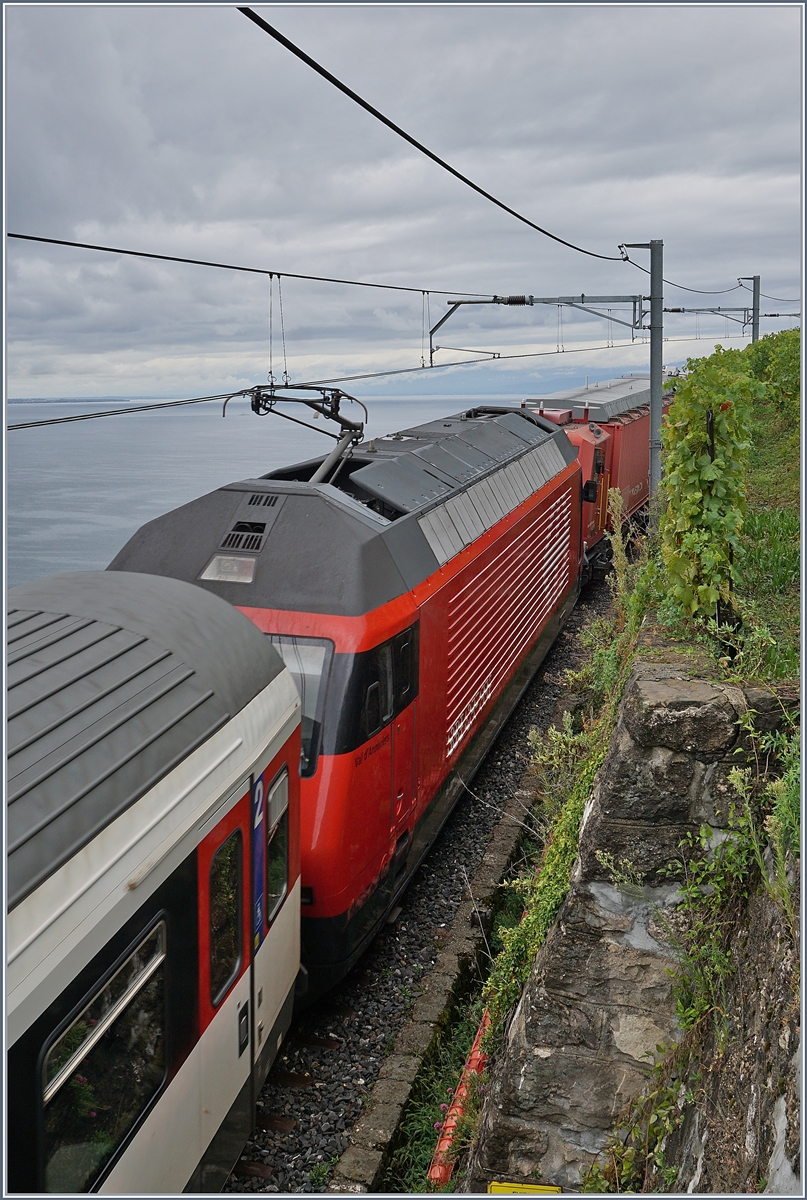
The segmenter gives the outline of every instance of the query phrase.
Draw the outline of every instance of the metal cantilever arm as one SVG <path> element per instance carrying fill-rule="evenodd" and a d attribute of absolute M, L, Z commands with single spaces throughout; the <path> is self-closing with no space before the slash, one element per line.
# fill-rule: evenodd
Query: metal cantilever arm
<path fill-rule="evenodd" d="M 641 328 L 641 317 L 638 325 L 636 321 L 627 322 L 611 315 L 570 301 L 566 301 L 565 305 L 579 310 L 622 325 L 631 329 L 632 331 Z"/>
<path fill-rule="evenodd" d="M 580 296 L 537 297 L 531 295 L 505 296 L 494 296 L 489 300 L 461 300 L 451 303 L 448 312 L 429 330 L 430 352 L 430 366 L 434 366 L 433 359 L 435 351 L 433 337 L 436 332 L 457 310 L 462 305 L 475 305 L 494 304 L 520 306 L 533 306 L 539 304 L 565 306 L 572 307 L 605 320 L 609 320 L 631 329 L 632 333 L 642 328 L 642 322 L 645 315 L 642 310 L 643 295 L 588 296 L 589 303 L 633 303 L 633 320 L 628 322 L 601 312 L 585 305 L 586 295 L 582 292 Z"/>
<path fill-rule="evenodd" d="M 434 345 L 433 344 L 433 335 L 461 305 L 463 301 L 458 301 L 451 306 L 448 311 L 429 331 L 430 347 L 430 366 L 433 366 Z"/>

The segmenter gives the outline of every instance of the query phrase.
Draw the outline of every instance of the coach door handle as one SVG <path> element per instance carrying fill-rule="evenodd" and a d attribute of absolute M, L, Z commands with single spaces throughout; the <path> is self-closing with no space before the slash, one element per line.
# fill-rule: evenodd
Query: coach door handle
<path fill-rule="evenodd" d="M 239 1059 L 247 1047 L 249 1042 L 249 1001 L 246 1001 L 242 1007 L 238 1010 L 238 1053 Z"/>

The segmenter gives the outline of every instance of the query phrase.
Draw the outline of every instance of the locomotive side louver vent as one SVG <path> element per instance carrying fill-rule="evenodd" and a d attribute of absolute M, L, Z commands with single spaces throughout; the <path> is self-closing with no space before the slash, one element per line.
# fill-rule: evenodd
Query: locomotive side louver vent
<path fill-rule="evenodd" d="M 252 494 L 248 502 L 249 506 L 255 506 L 272 507 L 276 506 L 278 498 L 276 494 L 259 493 L 259 494 Z"/>
<path fill-rule="evenodd" d="M 473 576 L 449 598 L 447 634 L 449 667 L 446 694 L 446 754 L 451 757 L 464 743 L 526 650 L 535 642 L 558 603 L 573 582 L 576 565 L 570 547 L 572 520 L 572 490 L 568 487 L 542 511 L 535 511 L 517 534 L 508 533 L 481 562 Z"/>

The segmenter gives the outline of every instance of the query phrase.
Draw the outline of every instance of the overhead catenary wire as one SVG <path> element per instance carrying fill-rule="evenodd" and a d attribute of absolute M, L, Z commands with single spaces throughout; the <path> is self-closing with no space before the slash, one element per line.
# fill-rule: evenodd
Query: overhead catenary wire
<path fill-rule="evenodd" d="M 239 6 L 239 11 L 313 70 L 403 139 L 441 167 L 496 206 L 543 235 L 577 252 L 605 261 L 624 261 L 649 275 L 649 270 L 632 260 L 622 245 L 618 256 L 606 255 L 589 250 L 565 239 L 540 226 L 488 192 L 437 155 L 370 104 L 279 31 L 249 8 Z M 729 288 L 712 290 L 696 289 L 665 279 L 663 283 L 678 289 L 699 294 L 722 294 L 736 290 L 738 285 Z"/>
<path fill-rule="evenodd" d="M 265 268 L 261 268 L 137 250 L 15 232 L 6 232 L 8 238 L 139 258 L 209 267 L 217 269 L 275 277 L 336 284 L 341 285 L 421 294 L 426 291 L 428 301 L 429 294 L 473 298 L 487 298 L 491 293 L 469 292 L 459 290 L 428 288 L 363 281 Z M 691 288 L 665 279 L 664 283 L 677 289 L 698 294 L 717 295 L 728 293 L 746 286 L 739 283 L 732 288 L 709 290 Z M 632 260 L 626 253 L 621 259 L 648 275 L 650 270 Z M 760 293 L 766 297 L 785 303 L 799 303 L 799 300 L 787 300 Z"/>
<path fill-rule="evenodd" d="M 269 275 L 270 281 L 270 382 L 273 382 L 272 346 L 272 311 L 273 279 L 277 274 L 279 295 L 282 305 L 281 274 L 294 278 L 410 292 L 420 292 L 425 301 L 430 324 L 430 296 L 432 291 L 439 295 L 461 295 L 471 297 L 483 297 L 485 293 L 454 292 L 437 289 L 419 289 L 401 285 L 389 285 L 248 267 L 92 244 L 9 232 L 7 236 L 24 240 L 82 248 L 118 254 Z M 66 423 L 148 410 L 203 403 L 214 400 L 229 399 L 244 392 L 239 391 L 231 393 L 222 393 L 211 396 L 136 406 L 130 405 L 125 408 L 31 422 L 17 423 L 7 426 L 8 430 Z M 555 353 L 566 353 L 560 343 L 556 351 L 532 352 L 510 355 L 487 351 L 487 357 L 432 365 L 429 369 L 444 369 L 449 367 L 473 365 L 484 362 L 545 356 Z M 420 367 L 404 368 L 339 377 L 317 382 L 331 383 L 384 377 L 414 372 L 425 368 L 425 362 L 422 353 Z M 284 361 L 284 382 L 289 383 L 286 355 L 284 322 L 281 306 L 281 315 Z M 587 352 L 610 347 L 594 346 L 575 349 L 568 353 Z M 664 338 L 665 341 L 692 340 L 685 338 Z M 700 294 L 720 294 L 712 292 Z"/>
<path fill-rule="evenodd" d="M 283 362 L 284 367 L 283 374 L 283 381 L 286 385 L 290 384 L 290 377 L 288 372 L 287 361 L 284 316 L 283 307 L 281 283 L 280 277 L 278 277 L 278 290 L 282 340 Z"/>
<path fill-rule="evenodd" d="M 787 299 L 759 292 L 760 296 L 777 301 L 781 303 L 787 303 L 796 304 L 801 302 L 800 299 Z M 753 288 L 749 288 L 744 282 L 741 286 L 746 290 L 753 293 Z"/>
<path fill-rule="evenodd" d="M 121 248 L 36 235 L 8 232 L 6 236 L 13 239 L 85 249 L 140 258 L 203 266 L 224 270 L 288 278 L 358 287 L 392 290 L 420 294 L 424 288 L 330 277 L 224 263 L 214 261 Z M 454 290 L 430 288 L 431 292 L 438 295 L 463 296 L 471 298 L 486 297 L 490 293 L 465 292 Z"/>
<path fill-rule="evenodd" d="M 170 401 L 141 405 L 130 405 L 125 408 L 10 424 L 6 426 L 7 431 L 63 424 L 137 412 L 232 399 L 249 394 L 252 388 L 245 388 L 231 392 L 196 398 Z M 601 351 L 607 349 L 629 349 L 633 343 L 626 341 L 604 345 L 576 347 L 562 351 L 543 351 L 512 354 L 499 354 L 471 360 L 459 360 L 437 365 L 426 369 L 435 370 L 462 367 L 509 360 Z M 401 368 L 384 371 L 306 381 L 296 387 L 324 386 L 344 382 L 357 381 L 420 372 L 425 369 L 420 366 L 409 368 Z M 697 340 L 697 335 L 664 337 L 664 342 L 684 342 Z M 300 424 L 306 424 L 275 409 L 276 413 Z M 748 334 L 728 334 L 728 338 L 745 338 Z M 317 432 L 328 433 L 325 429 L 316 429 Z M 278 394 L 277 399 L 282 402 L 283 396 Z"/>
<path fill-rule="evenodd" d="M 678 284 L 668 279 L 664 278 L 663 283 L 677 289 L 697 294 L 712 295 L 719 295 L 732 292 L 745 285 L 739 282 L 730 288 L 710 290 L 698 289 L 683 285 Z M 626 250 L 624 244 L 620 244 L 620 249 L 622 253 L 623 260 L 646 274 L 651 274 L 649 269 L 631 259 Z"/>
<path fill-rule="evenodd" d="M 35 421 L 7 424 L 7 430 L 23 429 L 48 425 L 55 425 L 104 417 L 188 405 L 200 404 L 218 400 L 225 400 L 234 396 L 244 394 L 247 389 L 234 392 L 195 398 L 151 403 L 142 405 L 130 405 L 123 408 L 57 418 L 42 419 Z"/>
<path fill-rule="evenodd" d="M 628 349 L 636 343 L 627 340 L 620 342 L 612 342 L 610 346 L 601 344 L 567 349 L 507 354 L 497 353 L 492 357 L 493 352 L 487 352 L 487 357 L 469 360 L 460 360 L 439 364 L 427 369 L 436 370 L 537 357 L 567 355 L 575 353 L 595 352 L 610 349 Z M 421 372 L 424 368 L 418 366 L 410 368 L 403 368 L 323 379 L 309 380 L 298 386 L 323 386 L 333 384 Z M 698 340 L 695 335 L 664 337 L 664 344 L 672 342 L 686 342 Z M 720 335 L 724 337 L 742 339 L 751 336 L 746 333 Z"/>
<path fill-rule="evenodd" d="M 487 200 L 539 233 L 575 251 L 591 257 L 607 261 L 624 261 L 623 255 L 606 255 L 586 249 L 555 234 L 540 226 L 488 192 L 413 137 L 360 96 L 248 7 L 239 7 L 239 11 L 313 70 L 420 152 Z"/>

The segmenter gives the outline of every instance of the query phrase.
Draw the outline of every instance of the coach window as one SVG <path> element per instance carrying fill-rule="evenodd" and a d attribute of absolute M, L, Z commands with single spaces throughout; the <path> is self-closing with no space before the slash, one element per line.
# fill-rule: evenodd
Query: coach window
<path fill-rule="evenodd" d="M 166 956 L 166 925 L 162 920 L 151 930 L 46 1051 L 42 1071 L 44 1179 L 46 1192 L 81 1192 L 91 1186 L 162 1083 L 165 1073 L 164 961 Z"/>
<path fill-rule="evenodd" d="M 242 956 L 241 937 L 241 920 L 242 836 L 240 830 L 235 830 L 214 854 L 210 870 L 210 986 L 211 1002 L 214 1007 L 221 1002 L 238 973 Z"/>
<path fill-rule="evenodd" d="M 267 902 L 266 908 L 268 924 L 272 921 L 279 909 L 287 892 L 288 882 L 289 841 L 288 832 L 288 774 L 286 768 L 270 787 L 267 799 L 267 841 L 266 864 Z"/>

